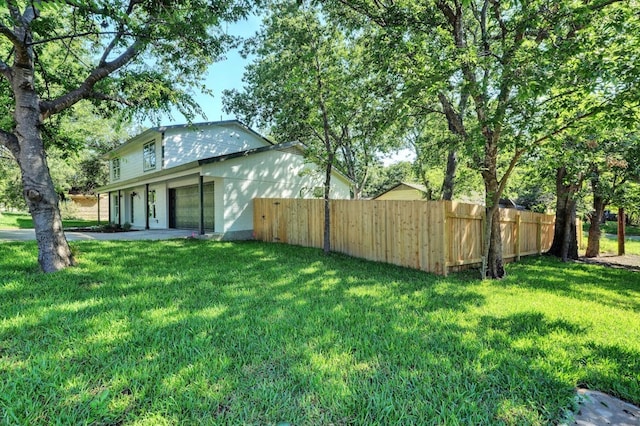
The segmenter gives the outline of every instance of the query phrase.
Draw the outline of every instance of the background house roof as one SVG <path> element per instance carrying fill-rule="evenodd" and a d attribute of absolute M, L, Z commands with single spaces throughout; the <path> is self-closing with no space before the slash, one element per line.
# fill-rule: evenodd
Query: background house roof
<path fill-rule="evenodd" d="M 416 190 L 425 194 L 427 193 L 427 189 L 425 185 L 407 182 L 400 182 L 387 189 L 386 189 L 375 196 L 371 199 L 375 199 L 402 186 L 405 186 Z"/>

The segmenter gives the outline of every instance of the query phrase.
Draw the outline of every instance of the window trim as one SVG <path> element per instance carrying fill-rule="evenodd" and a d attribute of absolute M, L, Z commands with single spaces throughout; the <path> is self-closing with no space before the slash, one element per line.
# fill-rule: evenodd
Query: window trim
<path fill-rule="evenodd" d="M 116 157 L 111 160 L 111 168 L 112 180 L 116 181 L 120 179 L 121 175 L 121 161 L 120 157 Z"/>
<path fill-rule="evenodd" d="M 154 140 L 148 142 L 143 145 L 143 171 L 156 170 L 157 160 L 156 145 L 156 141 Z"/>

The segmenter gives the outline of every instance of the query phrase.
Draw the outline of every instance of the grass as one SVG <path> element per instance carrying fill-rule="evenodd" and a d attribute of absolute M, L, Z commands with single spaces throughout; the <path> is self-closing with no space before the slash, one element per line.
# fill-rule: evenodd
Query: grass
<path fill-rule="evenodd" d="M 618 248 L 617 237 L 615 236 L 602 235 L 600 239 L 600 254 L 618 254 Z M 625 239 L 625 254 L 640 255 L 640 240 L 634 239 Z M 588 235 L 584 234 L 583 237 L 583 248 L 579 250 L 579 255 L 584 255 L 587 246 L 588 240 Z"/>
<path fill-rule="evenodd" d="M 617 235 L 617 221 L 607 221 L 601 225 L 601 232 L 614 235 Z M 640 236 L 640 226 L 630 225 L 625 225 L 625 235 L 630 236 Z M 583 232 L 588 233 L 590 225 L 590 221 L 583 221 Z"/>
<path fill-rule="evenodd" d="M 545 424 L 558 422 L 574 404 L 574 386 L 588 386 L 640 404 L 640 294 L 638 273 L 583 264 L 564 264 L 543 256 L 508 265 L 508 278 L 496 282 L 475 280 L 475 273 L 439 277 L 403 268 L 336 255 L 323 256 L 319 250 L 256 242 L 218 243 L 195 240 L 178 240 L 159 242 L 73 242 L 80 266 L 49 275 L 37 273 L 35 243 L 0 243 L 0 422 L 11 424 L 388 424 Z"/>
<path fill-rule="evenodd" d="M 33 221 L 30 215 L 25 213 L 14 213 L 0 212 L 0 229 L 34 229 Z M 63 227 L 67 228 L 78 227 L 86 227 L 98 225 L 98 221 L 80 220 L 69 220 L 65 219 L 63 222 Z"/>

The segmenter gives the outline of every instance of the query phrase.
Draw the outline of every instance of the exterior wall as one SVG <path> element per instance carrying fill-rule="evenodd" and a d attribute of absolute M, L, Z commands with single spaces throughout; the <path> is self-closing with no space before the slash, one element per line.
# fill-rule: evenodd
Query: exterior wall
<path fill-rule="evenodd" d="M 379 196 L 374 199 L 376 200 L 425 200 L 425 196 L 424 192 L 418 190 L 404 185 L 403 185 L 384 193 Z"/>
<path fill-rule="evenodd" d="M 203 167 L 203 174 L 217 177 L 223 180 L 222 185 L 216 184 L 216 196 L 219 197 L 223 187 L 224 204 L 216 201 L 216 206 L 224 206 L 221 222 L 216 215 L 216 232 L 231 232 L 244 231 L 253 229 L 253 198 L 275 197 L 282 198 L 313 198 L 313 189 L 323 185 L 323 174 L 317 167 L 305 163 L 303 157 L 299 155 L 274 151 L 270 151 L 243 158 L 233 159 L 218 163 L 213 163 Z M 335 199 L 348 199 L 350 195 L 350 187 L 344 179 L 334 175 L 332 179 L 332 186 L 331 197 Z"/>
<path fill-rule="evenodd" d="M 120 178 L 112 180 L 112 168 L 110 163 L 110 184 L 104 189 L 111 188 L 111 221 L 120 224 L 130 223 L 134 228 L 143 229 L 146 225 L 145 182 L 150 192 L 155 191 L 155 218 L 153 206 L 149 207 L 148 225 L 152 229 L 165 229 L 169 227 L 169 189 L 198 184 L 200 175 L 204 176 L 204 183 L 214 181 L 214 231 L 218 234 L 251 236 L 253 225 L 253 197 L 314 198 L 317 188 L 321 194 L 325 174 L 317 166 L 305 163 L 304 158 L 292 149 L 287 151 L 269 150 L 200 166 L 195 165 L 198 159 L 209 158 L 271 145 L 268 141 L 237 123 L 225 123 L 197 126 L 178 126 L 146 132 L 132 140 L 110 157 L 120 159 Z M 333 174 L 331 197 L 335 199 L 350 199 L 350 184 L 346 178 Z M 155 140 L 156 156 L 156 166 L 154 170 L 144 171 L 143 158 L 143 145 Z M 117 188 L 121 188 L 119 201 L 121 217 L 117 215 Z M 188 164 L 172 173 L 171 168 Z M 109 215 L 105 214 L 102 219 L 107 222 Z M 162 170 L 166 172 L 153 174 Z"/>
<path fill-rule="evenodd" d="M 147 173 L 151 173 L 161 169 L 161 137 L 158 133 L 153 133 L 135 142 L 119 151 L 113 158 L 120 158 L 120 179 L 113 180 L 112 159 L 109 164 L 109 169 L 110 183 L 115 183 L 137 177 Z M 156 168 L 148 171 L 143 171 L 143 147 L 145 143 L 155 141 L 156 155 Z"/>
<path fill-rule="evenodd" d="M 213 157 L 270 145 L 264 140 L 239 126 L 232 124 L 214 125 L 201 128 L 186 129 L 181 127 L 169 129 L 165 132 L 163 168 L 169 168 L 200 159 Z"/>

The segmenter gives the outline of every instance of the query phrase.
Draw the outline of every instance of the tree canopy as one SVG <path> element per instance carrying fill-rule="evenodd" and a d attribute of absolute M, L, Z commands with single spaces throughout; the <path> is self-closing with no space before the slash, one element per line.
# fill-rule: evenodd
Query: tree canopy
<path fill-rule="evenodd" d="M 625 106 L 638 101 L 638 32 L 637 2 L 599 1 L 582 2 L 564 1 L 511 2 L 495 0 L 473 2 L 437 0 L 419 3 L 407 0 L 390 3 L 366 0 L 340 0 L 338 4 L 346 5 L 359 15 L 375 23 L 387 33 L 391 48 L 398 47 L 415 73 L 413 84 L 442 104 L 452 133 L 461 136 L 473 159 L 473 165 L 482 175 L 485 187 L 487 212 L 483 276 L 500 277 L 504 274 L 498 212 L 498 202 L 514 169 L 523 155 L 586 118 L 604 110 L 623 115 Z"/>

